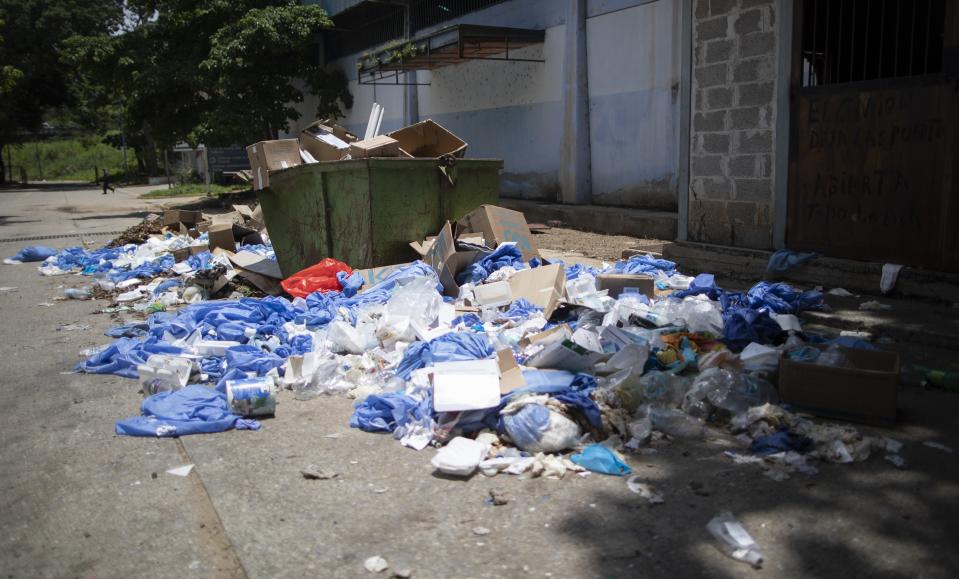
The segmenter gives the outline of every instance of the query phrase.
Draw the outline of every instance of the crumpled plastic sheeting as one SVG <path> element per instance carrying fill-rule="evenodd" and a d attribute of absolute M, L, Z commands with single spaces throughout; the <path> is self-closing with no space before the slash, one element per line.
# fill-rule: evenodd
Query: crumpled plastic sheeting
<path fill-rule="evenodd" d="M 167 437 L 203 433 L 220 432 L 234 428 L 241 429 L 257 430 L 261 427 L 258 421 L 244 419 L 230 412 L 226 395 L 213 389 L 199 385 L 189 385 L 179 390 L 160 392 L 145 399 L 141 407 L 142 415 L 117 421 L 115 430 L 118 435 Z"/>
<path fill-rule="evenodd" d="M 446 362 L 485 359 L 493 356 L 494 350 L 485 334 L 468 332 L 451 332 L 438 337 L 427 343 L 420 341 L 410 344 L 405 351 L 402 359 L 396 369 L 395 374 L 404 380 L 409 380 L 411 374 L 415 370 L 433 365 L 437 362 Z"/>
<path fill-rule="evenodd" d="M 617 262 L 605 271 L 612 273 L 627 274 L 639 274 L 654 275 L 658 271 L 662 271 L 669 275 L 676 273 L 676 264 L 668 260 L 656 258 L 649 254 L 642 256 L 633 256 L 626 260 Z"/>
<path fill-rule="evenodd" d="M 44 246 L 24 246 L 18 253 L 3 261 L 8 264 L 15 263 L 36 262 L 45 260 L 48 258 L 57 254 L 58 250 Z"/>
<path fill-rule="evenodd" d="M 512 320 L 524 320 L 544 311 L 543 308 L 536 306 L 524 298 L 520 298 L 512 302 L 505 313 L 501 314 L 501 317 Z"/>
<path fill-rule="evenodd" d="M 813 252 L 807 253 L 793 251 L 786 249 L 782 249 L 773 253 L 770 257 L 765 271 L 775 273 L 783 273 L 794 267 L 805 264 L 818 257 L 818 254 Z"/>
<path fill-rule="evenodd" d="M 467 283 L 477 284 L 485 280 L 492 273 L 504 267 L 511 266 L 517 269 L 525 269 L 526 265 L 522 258 L 522 255 L 515 242 L 503 242 L 495 250 L 461 271 L 456 275 L 456 283 L 460 285 Z"/>
<path fill-rule="evenodd" d="M 114 374 L 130 378 L 137 378 L 137 366 L 145 363 L 152 354 L 182 354 L 182 349 L 162 342 L 152 337 L 145 340 L 122 337 L 88 359 L 77 364 L 75 369 L 82 372 L 102 374 Z"/>
<path fill-rule="evenodd" d="M 788 284 L 782 283 L 759 282 L 746 293 L 746 304 L 753 309 L 765 308 L 780 314 L 796 314 L 806 310 L 821 309 L 823 302 L 823 296 L 821 292 L 816 290 L 811 290 L 800 292 Z"/>
<path fill-rule="evenodd" d="M 354 412 L 350 419 L 350 426 L 369 432 L 392 432 L 398 427 L 407 425 L 411 420 L 420 420 L 424 418 L 422 409 L 419 403 L 408 395 L 398 392 L 387 392 L 368 396 L 354 406 Z"/>

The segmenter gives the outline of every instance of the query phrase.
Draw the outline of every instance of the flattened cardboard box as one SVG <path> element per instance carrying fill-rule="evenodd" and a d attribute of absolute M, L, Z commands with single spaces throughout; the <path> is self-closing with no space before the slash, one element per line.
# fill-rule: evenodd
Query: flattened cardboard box
<path fill-rule="evenodd" d="M 837 367 L 790 360 L 784 355 L 780 360 L 779 383 L 778 389 L 782 402 L 822 416 L 871 423 L 888 424 L 895 421 L 897 413 L 897 395 L 900 376 L 900 360 L 897 352 L 839 348 L 855 367 Z"/>
<path fill-rule="evenodd" d="M 486 245 L 493 248 L 504 242 L 516 242 L 517 248 L 521 251 L 523 260 L 528 262 L 535 257 L 540 257 L 523 213 L 492 205 L 483 205 L 466 215 L 457 222 L 456 227 L 457 238 L 466 233 L 475 233 L 484 235 Z"/>

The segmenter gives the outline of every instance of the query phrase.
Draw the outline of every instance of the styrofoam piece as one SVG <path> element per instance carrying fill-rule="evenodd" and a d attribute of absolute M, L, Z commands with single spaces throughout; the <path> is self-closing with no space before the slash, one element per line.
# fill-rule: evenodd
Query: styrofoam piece
<path fill-rule="evenodd" d="M 146 363 L 137 366 L 138 376 L 142 391 L 147 395 L 152 395 L 162 391 L 179 390 L 187 385 L 193 366 L 193 361 L 182 357 L 160 354 L 154 354 L 148 358 Z"/>
<path fill-rule="evenodd" d="M 478 410 L 495 407 L 499 404 L 501 395 L 500 390 L 499 368 L 496 359 L 453 362 L 443 362 L 435 364 L 433 368 L 433 405 L 436 412 Z"/>
<path fill-rule="evenodd" d="M 498 306 L 507 304 L 512 301 L 512 294 L 509 282 L 505 281 L 495 282 L 496 283 L 481 284 L 474 287 L 473 291 L 475 304 L 481 306 Z"/>
<path fill-rule="evenodd" d="M 443 473 L 456 476 L 470 476 L 476 469 L 488 450 L 487 446 L 477 441 L 462 437 L 455 437 L 432 458 L 431 464 Z"/>
<path fill-rule="evenodd" d="M 201 340 L 195 344 L 196 353 L 202 356 L 210 356 L 221 357 L 225 356 L 228 349 L 240 345 L 240 343 L 235 341 L 227 341 Z"/>

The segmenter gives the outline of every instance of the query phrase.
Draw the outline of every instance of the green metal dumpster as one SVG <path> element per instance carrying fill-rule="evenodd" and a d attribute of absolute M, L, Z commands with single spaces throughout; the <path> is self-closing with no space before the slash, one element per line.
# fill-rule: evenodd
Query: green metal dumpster
<path fill-rule="evenodd" d="M 447 220 L 456 220 L 480 205 L 498 203 L 498 173 L 504 163 L 495 159 L 457 159 L 452 167 L 446 167 L 440 159 L 372 158 L 304 164 L 270 174 L 270 187 L 257 192 L 266 225 L 283 275 L 288 276 L 327 257 L 332 257 L 358 269 L 408 262 L 417 258 L 408 243 L 436 234 Z"/>

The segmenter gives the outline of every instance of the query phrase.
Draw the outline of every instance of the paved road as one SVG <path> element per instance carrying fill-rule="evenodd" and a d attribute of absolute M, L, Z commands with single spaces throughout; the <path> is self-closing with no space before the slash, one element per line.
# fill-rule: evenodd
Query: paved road
<path fill-rule="evenodd" d="M 42 278 L 31 265 L 0 266 L 0 286 L 17 288 L 0 292 L 0 359 L 4 360 L 0 392 L 4 421 L 0 434 L 0 570 L 12 577 L 368 577 L 362 561 L 376 554 L 388 560 L 392 569 L 410 568 L 416 577 L 715 577 L 956 576 L 959 560 L 955 545 L 959 530 L 959 457 L 920 444 L 935 439 L 959 451 L 959 396 L 913 389 L 901 394 L 904 422 L 890 434 L 905 442 L 906 471 L 879 459 L 852 466 L 825 465 L 819 475 L 776 482 L 762 476 L 754 466 L 736 466 L 723 457 L 720 441 L 671 444 L 629 459 L 634 470 L 664 491 L 666 503 L 652 508 L 627 490 L 624 479 L 599 476 L 555 480 L 475 477 L 466 482 L 434 475 L 428 461 L 434 451 L 413 452 L 389 438 L 348 429 L 351 400 L 327 397 L 302 403 L 282 395 L 277 415 L 258 432 L 235 432 L 170 440 L 115 437 L 113 421 L 136 413 L 140 400 L 134 381 L 116 377 L 67 374 L 83 349 L 108 341 L 101 333 L 115 323 L 92 302 L 53 301 L 65 286 L 80 285 L 82 277 Z M 99 244 L 107 239 L 86 234 L 132 224 L 146 204 L 124 193 L 105 199 L 96 191 L 0 191 L 1 238 L 22 237 L 31 232 L 77 232 L 49 243 L 62 247 L 93 239 Z M 755 571 L 718 553 L 704 530 L 707 520 L 723 509 L 733 510 L 757 540 L 767 558 L 764 570 Z M 298 471 L 311 463 L 340 473 L 333 481 L 306 481 Z M 509 504 L 493 507 L 483 502 L 492 488 L 509 493 Z M 176 477 L 164 471 L 185 464 L 197 465 L 190 477 Z M 22 243 L 0 243 L 0 254 L 12 255 Z M 89 325 L 89 329 L 57 330 L 66 324 Z M 472 533 L 479 525 L 492 531 L 486 536 Z M 691 482 L 706 488 L 693 493 Z"/>

